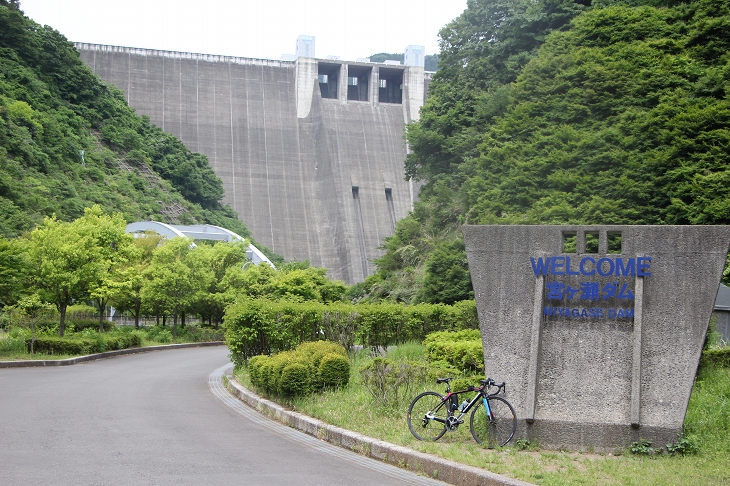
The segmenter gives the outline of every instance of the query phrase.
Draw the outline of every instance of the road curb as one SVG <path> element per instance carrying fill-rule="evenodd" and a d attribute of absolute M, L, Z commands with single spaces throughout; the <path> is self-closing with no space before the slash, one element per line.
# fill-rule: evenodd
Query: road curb
<path fill-rule="evenodd" d="M 10 361 L 0 361 L 0 368 L 36 367 L 59 366 L 73 365 L 85 362 L 115 357 L 125 355 L 172 349 L 176 349 L 196 347 L 218 346 L 226 344 L 221 341 L 209 342 L 191 343 L 164 345 L 124 349 L 59 360 L 32 360 Z"/>
<path fill-rule="evenodd" d="M 451 484 L 462 486 L 535 486 L 529 483 L 509 478 L 475 467 L 462 464 L 386 442 L 328 424 L 320 420 L 284 408 L 276 403 L 261 397 L 242 386 L 234 380 L 229 380 L 229 389 L 235 397 L 257 411 L 291 427 L 330 443 L 374 459 L 424 475 Z"/>

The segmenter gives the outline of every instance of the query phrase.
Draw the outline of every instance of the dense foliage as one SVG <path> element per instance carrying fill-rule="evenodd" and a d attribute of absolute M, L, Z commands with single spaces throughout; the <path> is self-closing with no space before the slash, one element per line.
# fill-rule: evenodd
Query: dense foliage
<path fill-rule="evenodd" d="M 474 301 L 464 301 L 451 306 L 440 304 L 424 304 L 408 306 L 392 303 L 366 304 L 302 302 L 263 299 L 241 298 L 227 308 L 224 319 L 226 332 L 225 339 L 231 353 L 232 362 L 242 365 L 247 359 L 260 354 L 269 354 L 292 349 L 301 343 L 322 338 L 342 344 L 348 351 L 356 341 L 364 346 L 381 347 L 422 339 L 431 332 L 445 330 L 478 329 L 477 307 Z"/>
<path fill-rule="evenodd" d="M 326 341 L 313 341 L 300 344 L 296 349 L 281 352 L 272 356 L 266 355 L 258 355 L 251 358 L 248 363 L 248 369 L 252 384 L 260 390 L 268 394 L 288 397 L 303 396 L 320 389 L 343 386 L 348 383 L 350 374 L 350 362 L 345 349 L 339 344 Z"/>
<path fill-rule="evenodd" d="M 440 61 L 419 121 L 406 128 L 411 151 L 406 162 L 407 176 L 423 182 L 420 198 L 409 216 L 397 224 L 395 235 L 384 242 L 385 255 L 377 261 L 378 273 L 359 288 L 362 298 L 373 300 L 384 298 L 407 302 L 446 302 L 472 297 L 459 227 L 463 224 L 727 224 L 730 220 L 730 49 L 730 5 L 722 0 L 594 0 L 470 0 L 464 13 L 442 29 Z"/>
<path fill-rule="evenodd" d="M 150 219 L 176 224 L 208 223 L 223 226 L 245 237 L 251 236 L 231 208 L 222 206 L 223 186 L 203 155 L 190 152 L 179 140 L 150 124 L 148 118 L 137 116 L 120 91 L 104 83 L 84 65 L 72 43 L 51 27 L 39 25 L 24 16 L 17 1 L 0 0 L 0 236 L 9 238 L 31 230 L 45 218 L 54 216 L 60 221 L 70 221 L 81 216 L 86 208 L 98 204 L 107 213 L 119 212 L 129 222 Z"/>
<path fill-rule="evenodd" d="M 247 243 L 240 241 L 195 244 L 189 238 L 174 238 L 167 240 L 156 234 L 145 234 L 134 238 L 125 232 L 126 223 L 121 214 L 107 215 L 97 205 L 86 209 L 83 216 L 71 222 L 64 222 L 48 217 L 31 232 L 10 240 L 0 239 L 0 272 L 8 279 L 2 283 L 6 293 L 0 303 L 5 315 L 17 315 L 31 326 L 50 311 L 57 312 L 58 334 L 63 338 L 66 328 L 67 309 L 74 303 L 90 303 L 98 316 L 98 330 L 104 331 L 103 316 L 108 305 L 134 316 L 137 328 L 141 315 L 156 316 L 165 323 L 168 316 L 172 318 L 172 339 L 177 338 L 178 320 L 184 328 L 186 316 L 193 315 L 217 329 L 228 307 L 238 299 L 276 299 L 292 303 L 305 302 L 327 303 L 342 301 L 346 288 L 344 283 L 327 279 L 325 269 L 309 267 L 308 263 L 291 263 L 275 269 L 264 263 L 256 267 L 246 256 Z"/>

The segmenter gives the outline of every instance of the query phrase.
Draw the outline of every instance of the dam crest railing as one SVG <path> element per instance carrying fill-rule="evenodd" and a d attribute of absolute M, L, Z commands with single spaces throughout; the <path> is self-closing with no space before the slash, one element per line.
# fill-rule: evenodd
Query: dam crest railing
<path fill-rule="evenodd" d="M 145 56 L 163 57 L 171 59 L 192 60 L 248 65 L 253 65 L 288 68 L 294 68 L 295 61 L 272 60 L 208 54 L 148 49 L 140 48 L 76 42 L 74 44 L 77 50 L 122 53 Z"/>

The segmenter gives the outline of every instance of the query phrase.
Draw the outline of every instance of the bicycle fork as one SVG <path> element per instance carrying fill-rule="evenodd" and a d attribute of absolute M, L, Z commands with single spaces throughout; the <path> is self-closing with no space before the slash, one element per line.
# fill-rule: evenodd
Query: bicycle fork
<path fill-rule="evenodd" d="M 489 403 L 486 397 L 482 396 L 483 404 L 484 404 L 485 412 L 488 418 L 490 423 L 493 423 L 495 420 L 493 413 L 490 408 Z"/>

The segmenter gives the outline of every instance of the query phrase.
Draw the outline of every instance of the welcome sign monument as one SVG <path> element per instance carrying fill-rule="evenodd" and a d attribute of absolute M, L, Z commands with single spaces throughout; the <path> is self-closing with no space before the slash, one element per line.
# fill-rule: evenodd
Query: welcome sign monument
<path fill-rule="evenodd" d="M 680 435 L 694 379 L 730 244 L 730 226 L 466 226 L 463 231 L 482 335 L 486 374 L 498 381 L 506 380 L 509 399 L 518 414 L 517 437 L 536 440 L 546 448 L 613 450 L 646 438 L 656 447 L 676 442 Z"/>

